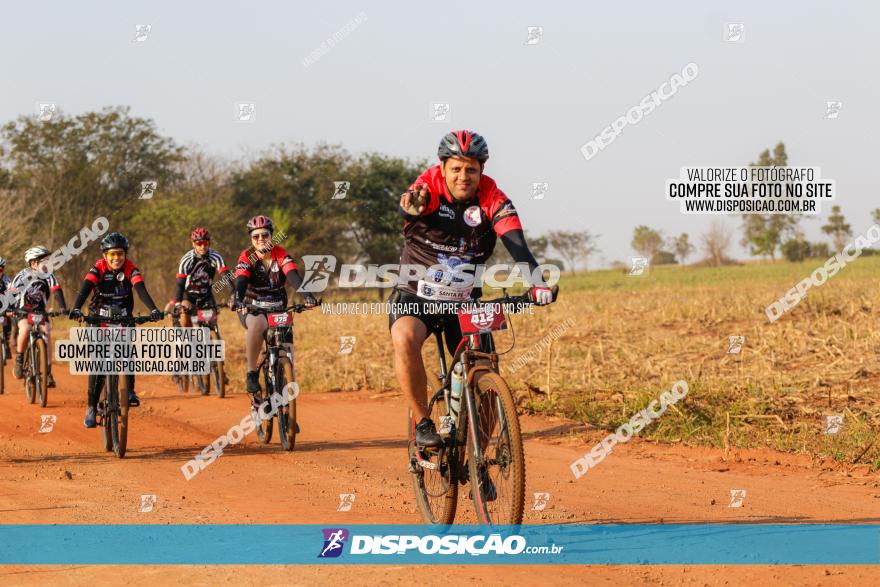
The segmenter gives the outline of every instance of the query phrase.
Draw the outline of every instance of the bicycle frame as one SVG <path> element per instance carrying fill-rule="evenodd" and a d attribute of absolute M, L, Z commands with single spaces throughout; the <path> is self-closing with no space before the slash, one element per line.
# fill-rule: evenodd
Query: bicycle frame
<path fill-rule="evenodd" d="M 450 438 L 454 439 L 454 446 L 464 446 L 467 431 L 461 420 L 466 414 L 478 451 L 483 450 L 474 424 L 477 412 L 473 385 L 476 375 L 482 371 L 497 372 L 498 364 L 498 355 L 494 351 L 494 342 L 490 333 L 464 335 L 452 359 L 452 363 L 461 362 L 465 376 L 460 406 L 465 405 L 465 411 L 460 408 L 453 423 L 454 428 Z M 438 350 L 441 386 L 428 401 L 428 414 L 432 412 L 434 404 L 442 397 L 448 407 L 450 403 L 451 371 L 447 367 L 442 329 L 436 329 L 434 333 Z M 491 352 L 483 352 L 484 347 L 491 349 Z"/>

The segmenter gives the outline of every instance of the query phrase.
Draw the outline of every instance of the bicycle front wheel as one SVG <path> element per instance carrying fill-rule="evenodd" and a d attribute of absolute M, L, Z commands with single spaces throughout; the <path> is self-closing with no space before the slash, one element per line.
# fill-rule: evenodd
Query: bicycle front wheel
<path fill-rule="evenodd" d="M 117 396 L 118 414 L 118 426 L 117 439 L 114 446 L 114 452 L 119 459 L 125 456 L 127 448 L 127 440 L 129 409 L 129 400 L 128 377 L 122 376 L 123 385 L 118 386 L 119 376 L 117 376 L 117 386 L 119 389 Z"/>
<path fill-rule="evenodd" d="M 225 370 L 223 361 L 217 361 L 212 363 L 211 375 L 213 378 L 216 396 L 220 398 L 225 397 Z M 213 341 L 221 341 L 222 339 L 219 334 L 219 331 L 212 331 L 211 337 Z"/>
<path fill-rule="evenodd" d="M 268 369 L 264 369 L 264 383 L 261 393 L 261 408 L 258 410 L 253 410 L 256 424 L 256 430 L 259 441 L 263 444 L 268 444 L 271 440 L 273 432 L 273 426 L 274 418 L 266 416 L 270 405 L 266 407 L 266 401 L 269 400 L 269 391 L 271 387 L 271 382 Z"/>
<path fill-rule="evenodd" d="M 501 376 L 493 372 L 481 372 L 476 375 L 475 398 L 477 417 L 468 426 L 468 465 L 472 497 L 478 522 L 491 525 L 520 524 L 523 518 L 525 483 L 524 451 L 516 408 L 510 389 Z M 479 439 L 481 455 L 475 453 L 475 433 Z"/>
<path fill-rule="evenodd" d="M 41 407 L 45 407 L 47 403 L 48 389 L 48 356 L 46 342 L 42 337 L 36 339 L 34 347 L 34 358 L 35 374 L 37 397 Z"/>
<path fill-rule="evenodd" d="M 296 434 L 296 399 L 293 399 L 286 405 L 279 406 L 277 414 L 279 425 L 279 431 L 282 447 L 285 451 L 293 451 L 295 446 Z M 293 382 L 293 367 L 289 360 L 281 360 L 278 370 L 278 374 L 276 380 L 278 388 L 276 392 L 286 396 L 287 392 L 284 389 L 287 383 Z"/>
<path fill-rule="evenodd" d="M 415 424 L 411 410 L 408 419 L 408 445 L 409 469 L 412 475 L 413 486 L 420 515 L 425 523 L 445 525 L 452 524 L 456 514 L 458 490 L 457 475 L 458 464 L 457 451 L 444 446 L 437 449 L 420 449 L 414 444 Z M 440 417 L 448 414 L 445 400 L 441 399 L 434 404 L 431 416 L 436 426 L 440 429 Z M 440 387 L 439 380 L 433 373 L 427 372 L 429 399 Z"/>

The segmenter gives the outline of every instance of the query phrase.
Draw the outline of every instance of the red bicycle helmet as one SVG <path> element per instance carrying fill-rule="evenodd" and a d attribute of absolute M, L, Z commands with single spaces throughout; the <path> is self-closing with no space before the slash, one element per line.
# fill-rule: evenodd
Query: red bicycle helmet
<path fill-rule="evenodd" d="M 442 161 L 454 156 L 474 158 L 483 163 L 489 158 L 488 146 L 486 140 L 480 134 L 467 130 L 449 132 L 441 140 L 438 150 L 438 157 Z"/>
<path fill-rule="evenodd" d="M 248 222 L 246 226 L 249 233 L 257 229 L 264 228 L 268 229 L 270 232 L 274 232 L 274 226 L 271 219 L 266 216 L 261 215 L 257 215 Z"/>
<path fill-rule="evenodd" d="M 191 241 L 210 241 L 211 239 L 210 234 L 208 230 L 202 227 L 199 227 L 194 229 L 191 233 Z"/>

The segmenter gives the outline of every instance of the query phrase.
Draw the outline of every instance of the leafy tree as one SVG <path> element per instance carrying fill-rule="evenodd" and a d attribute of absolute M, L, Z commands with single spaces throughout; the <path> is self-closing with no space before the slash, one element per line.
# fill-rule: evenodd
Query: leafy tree
<path fill-rule="evenodd" d="M 631 243 L 631 247 L 642 256 L 652 259 L 656 253 L 660 251 L 663 245 L 663 237 L 661 232 L 650 228 L 641 224 L 634 229 L 633 237 Z"/>
<path fill-rule="evenodd" d="M 73 117 L 59 113 L 47 122 L 32 116 L 23 116 L 4 125 L 0 131 L 2 143 L 0 167 L 5 169 L 3 181 L 6 188 L 25 201 L 35 214 L 33 218 L 21 217 L 16 219 L 29 229 L 30 239 L 26 246 L 42 243 L 52 250 L 66 243 L 85 226 L 90 226 L 98 216 L 107 216 L 111 230 L 122 230 L 147 200 L 139 200 L 142 181 L 157 181 L 159 193 L 170 188 L 180 177 L 178 167 L 184 160 L 183 150 L 172 139 L 160 135 L 154 121 L 132 116 L 128 107 L 109 107 L 97 112 L 89 112 Z M 61 269 L 62 277 L 78 282 L 89 264 L 94 263 L 94 253 L 75 256 Z M 90 251 L 97 252 L 97 245 L 91 244 Z"/>
<path fill-rule="evenodd" d="M 686 233 L 682 233 L 677 237 L 672 238 L 669 247 L 673 250 L 676 257 L 681 264 L 684 265 L 687 257 L 688 257 L 694 252 L 695 248 L 693 244 L 689 240 L 689 235 Z"/>
<path fill-rule="evenodd" d="M 331 200 L 328 206 L 340 208 L 340 213 L 350 220 L 350 233 L 359 248 L 359 257 L 370 263 L 380 264 L 397 262 L 402 246 L 402 220 L 398 212 L 400 196 L 427 165 L 424 161 L 413 163 L 403 159 L 389 157 L 378 153 L 372 153 L 363 156 L 349 167 L 350 187 L 345 199 Z"/>
<path fill-rule="evenodd" d="M 589 257 L 599 251 L 596 241 L 597 235 L 593 235 L 588 231 L 576 231 L 554 230 L 548 232 L 546 237 L 550 247 L 556 251 L 563 259 L 571 272 L 574 273 L 578 260 L 583 259 L 584 269 L 588 266 Z"/>
<path fill-rule="evenodd" d="M 650 265 L 654 266 L 657 265 L 671 265 L 676 263 L 676 257 L 672 252 L 661 250 L 654 254 L 650 261 Z"/>
<path fill-rule="evenodd" d="M 728 261 L 727 252 L 731 244 L 732 234 L 730 230 L 722 221 L 717 220 L 712 222 L 708 231 L 701 236 L 703 248 L 712 264 L 717 267 L 723 265 Z"/>
<path fill-rule="evenodd" d="M 775 259 L 777 249 L 781 246 L 783 239 L 794 231 L 799 221 L 800 217 L 796 215 L 780 214 L 743 214 L 743 237 L 740 242 L 754 256 L 758 255 Z M 788 157 L 785 151 L 784 143 L 780 142 L 774 147 L 772 155 L 766 148 L 759 156 L 758 161 L 749 164 L 754 167 L 783 167 L 787 166 Z"/>
<path fill-rule="evenodd" d="M 829 215 L 827 224 L 823 225 L 821 228 L 824 233 L 831 235 L 834 248 L 838 251 L 841 251 L 852 235 L 851 225 L 845 222 L 845 219 L 841 211 L 841 207 L 835 204 L 831 209 L 831 214 Z"/>
<path fill-rule="evenodd" d="M 295 258 L 305 254 L 332 254 L 344 260 L 356 253 L 350 238 L 351 221 L 350 214 L 335 205 L 346 200 L 332 200 L 334 193 L 334 181 L 350 181 L 352 159 L 348 153 L 339 147 L 319 146 L 311 151 L 300 145 L 292 148 L 282 146 L 265 153 L 248 167 L 233 173 L 230 182 L 232 192 L 231 203 L 236 214 L 245 219 L 256 214 L 269 214 L 274 208 L 284 208 L 293 220 L 286 240 L 282 244 Z M 239 245 L 243 248 L 249 245 L 246 234 L 242 230 Z"/>

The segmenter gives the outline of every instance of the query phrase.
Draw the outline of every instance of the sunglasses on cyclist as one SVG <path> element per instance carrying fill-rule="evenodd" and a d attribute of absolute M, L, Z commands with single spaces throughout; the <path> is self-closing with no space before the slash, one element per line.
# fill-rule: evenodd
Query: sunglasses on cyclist
<path fill-rule="evenodd" d="M 109 258 L 124 258 L 126 255 L 125 251 L 119 250 L 109 250 L 104 253 L 105 256 Z"/>
<path fill-rule="evenodd" d="M 192 241 L 194 245 L 200 245 L 198 246 L 205 245 L 206 245 L 210 243 L 210 240 L 195 240 L 197 241 Z"/>
<path fill-rule="evenodd" d="M 269 232 L 262 232 L 258 233 L 253 233 L 251 236 L 252 240 L 270 239 L 271 237 L 271 233 Z"/>

